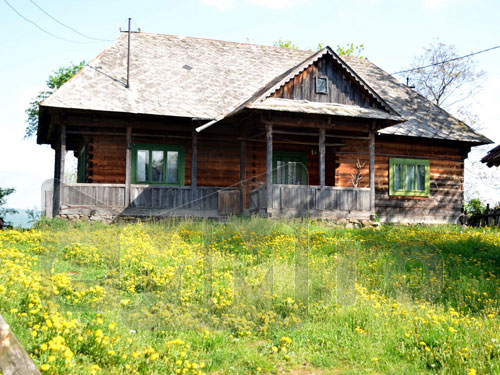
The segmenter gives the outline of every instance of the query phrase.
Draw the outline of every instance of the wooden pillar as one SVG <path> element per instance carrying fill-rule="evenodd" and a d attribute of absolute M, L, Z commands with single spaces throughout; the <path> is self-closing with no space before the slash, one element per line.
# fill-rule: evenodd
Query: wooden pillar
<path fill-rule="evenodd" d="M 56 148 L 55 156 L 54 175 L 53 210 L 52 216 L 55 217 L 59 214 L 61 202 L 64 202 L 63 192 L 64 170 L 65 165 L 66 145 L 66 126 L 61 124 L 60 131 L 60 140 Z"/>
<path fill-rule="evenodd" d="M 247 144 L 245 140 L 241 140 L 243 141 L 240 141 L 240 192 L 241 190 L 240 199 L 240 212 L 244 212 L 243 211 L 245 207 L 246 185 L 246 152 Z"/>
<path fill-rule="evenodd" d="M 324 187 L 326 183 L 325 173 L 326 169 L 325 164 L 325 129 L 320 129 L 319 132 L 319 165 L 320 187 Z"/>
<path fill-rule="evenodd" d="M 126 163 L 125 186 L 125 201 L 124 203 L 125 207 L 128 207 L 131 201 L 131 156 L 132 134 L 132 127 L 128 126 L 126 130 Z"/>
<path fill-rule="evenodd" d="M 272 174 L 273 162 L 273 145 L 272 124 L 266 124 L 266 182 L 267 204 L 268 211 L 272 206 L 272 180 L 273 172 Z"/>
<path fill-rule="evenodd" d="M 369 137 L 369 175 L 370 197 L 370 207 L 371 215 L 375 215 L 375 131 L 376 127 L 374 122 L 370 128 Z"/>
<path fill-rule="evenodd" d="M 193 189 L 197 187 L 197 171 L 198 139 L 198 134 L 195 129 L 192 132 L 192 145 L 191 166 L 191 186 Z"/>

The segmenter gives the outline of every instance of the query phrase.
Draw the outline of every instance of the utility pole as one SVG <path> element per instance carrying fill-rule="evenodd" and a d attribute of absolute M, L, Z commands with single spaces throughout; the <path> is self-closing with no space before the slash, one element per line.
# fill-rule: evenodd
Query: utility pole
<path fill-rule="evenodd" d="M 127 32 L 128 34 L 127 58 L 127 70 L 126 83 L 125 87 L 128 88 L 130 87 L 130 83 L 129 79 L 130 73 L 130 51 L 131 37 L 131 33 L 138 33 L 141 31 L 139 27 L 137 31 L 132 31 L 131 28 L 131 18 L 128 18 L 128 30 L 121 30 L 121 28 L 120 27 L 120 32 Z"/>

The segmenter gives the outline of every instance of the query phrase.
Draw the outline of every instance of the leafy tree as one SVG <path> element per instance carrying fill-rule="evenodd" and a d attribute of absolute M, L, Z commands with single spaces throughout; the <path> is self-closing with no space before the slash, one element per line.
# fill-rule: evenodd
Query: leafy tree
<path fill-rule="evenodd" d="M 341 56 L 354 56 L 362 58 L 363 56 L 361 55 L 364 49 L 364 44 L 356 45 L 351 43 L 343 47 L 337 44 L 337 54 Z M 273 46 L 283 48 L 296 49 L 300 49 L 300 47 L 296 45 L 290 40 L 280 40 L 273 42 Z M 316 50 L 318 51 L 325 47 L 325 43 L 319 43 Z"/>
<path fill-rule="evenodd" d="M 484 206 L 479 198 L 475 198 L 470 200 L 465 204 L 465 210 L 466 214 L 471 215 L 477 215 L 482 214 L 485 210 L 485 206 Z"/>
<path fill-rule="evenodd" d="M 61 67 L 51 75 L 49 77 L 46 82 L 47 89 L 39 92 L 35 98 L 31 100 L 29 107 L 25 112 L 27 115 L 27 121 L 28 125 L 25 131 L 25 139 L 32 137 L 36 134 L 38 127 L 39 105 L 44 100 L 59 88 L 72 77 L 81 70 L 86 63 L 85 61 L 82 61 L 78 64 L 72 64 L 67 67 Z"/>
<path fill-rule="evenodd" d="M 480 87 L 480 83 L 485 74 L 484 71 L 477 70 L 475 61 L 471 57 L 459 58 L 460 57 L 455 46 L 437 42 L 434 44 L 430 44 L 424 50 L 423 54 L 414 58 L 411 68 L 414 69 L 406 74 L 410 82 L 418 92 L 429 100 L 440 106 L 451 106 L 468 98 Z M 429 65 L 429 67 L 421 68 Z"/>
<path fill-rule="evenodd" d="M 355 56 L 361 58 L 363 58 L 362 54 L 365 48 L 363 44 L 357 45 L 353 45 L 355 44 L 351 43 L 349 44 L 348 44 L 344 47 L 337 45 L 337 54 L 341 56 Z"/>
<path fill-rule="evenodd" d="M 7 196 L 15 192 L 15 188 L 1 188 L 0 186 L 0 217 L 4 217 L 7 214 L 14 214 L 18 212 L 14 209 L 11 209 L 3 207 L 6 203 L 6 200 Z"/>
<path fill-rule="evenodd" d="M 274 41 L 273 44 L 274 47 L 286 48 L 291 49 L 300 49 L 297 45 L 293 44 L 293 42 L 289 40 L 288 41 L 284 40 L 281 40 L 281 37 L 278 41 Z"/>

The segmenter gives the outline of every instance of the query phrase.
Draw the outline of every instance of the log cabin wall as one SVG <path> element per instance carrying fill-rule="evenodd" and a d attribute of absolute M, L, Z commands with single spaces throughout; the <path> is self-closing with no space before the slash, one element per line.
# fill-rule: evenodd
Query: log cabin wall
<path fill-rule="evenodd" d="M 109 135 L 95 135 L 88 138 L 87 142 L 85 182 L 92 183 L 125 183 L 125 137 L 117 137 Z"/>
<path fill-rule="evenodd" d="M 469 148 L 456 142 L 450 142 L 409 137 L 383 136 L 377 136 L 376 141 L 375 175 L 376 199 L 376 211 L 382 221 L 397 222 L 455 222 L 461 214 L 463 203 L 464 164 L 463 160 L 467 157 Z M 430 161 L 430 197 L 389 196 L 389 161 L 390 157 L 401 158 L 420 158 Z M 355 169 L 356 160 L 367 161 L 369 156 L 357 142 L 349 142 L 337 152 L 338 174 L 336 178 L 338 186 L 352 186 L 350 175 Z M 364 173 L 365 177 L 359 187 L 368 186 L 368 170 L 365 164 Z"/>
<path fill-rule="evenodd" d="M 355 83 L 331 56 L 327 56 L 317 61 L 301 73 L 297 75 L 274 93 L 273 92 L 272 97 L 287 99 L 303 100 L 319 102 L 326 102 L 360 106 L 366 108 L 380 108 L 380 106 L 369 94 L 365 89 Z M 316 92 L 316 77 L 327 77 L 328 92 L 324 94 Z"/>

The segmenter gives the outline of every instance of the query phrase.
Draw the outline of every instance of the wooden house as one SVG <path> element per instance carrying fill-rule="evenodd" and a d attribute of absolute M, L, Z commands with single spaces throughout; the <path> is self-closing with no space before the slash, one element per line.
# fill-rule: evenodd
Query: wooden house
<path fill-rule="evenodd" d="M 383 221 L 412 222 L 455 222 L 460 215 L 463 203 L 464 160 L 472 147 L 492 142 L 401 83 L 366 59 L 338 56 L 329 46 L 315 52 L 204 39 L 142 33 L 131 34 L 129 50 L 125 34 L 40 105 L 38 143 L 51 145 L 56 152 L 52 206 L 54 215 L 85 216 L 189 216 L 210 217 L 257 214 L 273 217 L 305 216 L 364 219 L 377 215 Z M 64 154 L 72 150 L 78 158 L 78 183 L 64 185 Z"/>

